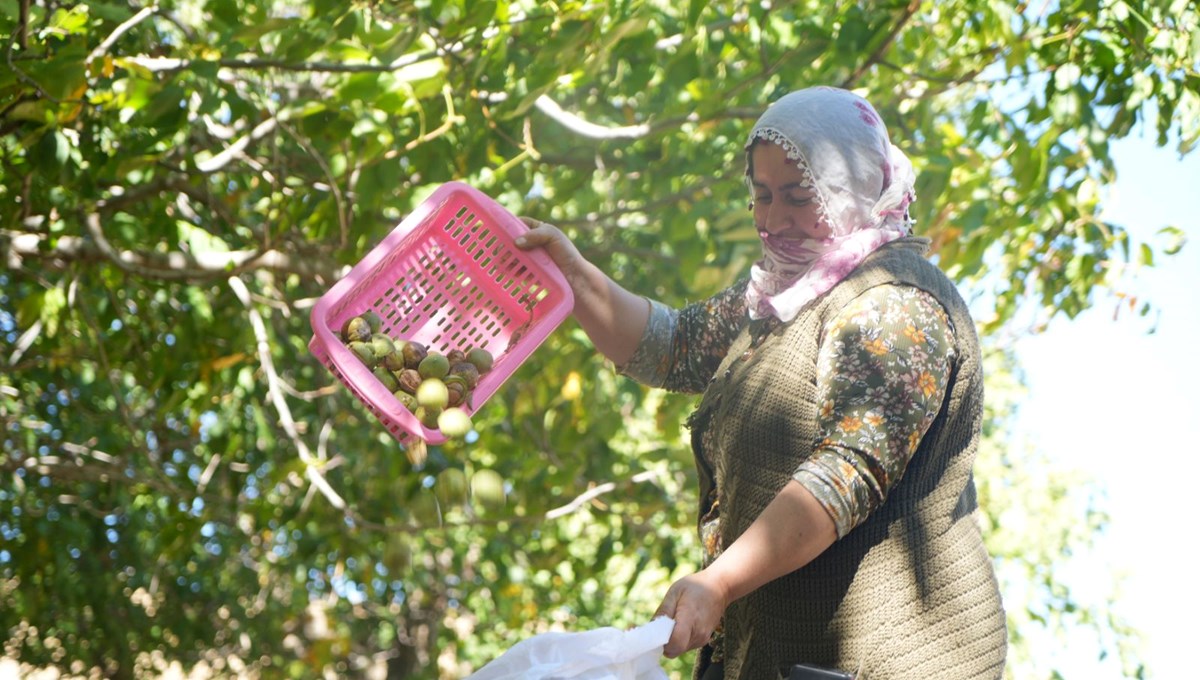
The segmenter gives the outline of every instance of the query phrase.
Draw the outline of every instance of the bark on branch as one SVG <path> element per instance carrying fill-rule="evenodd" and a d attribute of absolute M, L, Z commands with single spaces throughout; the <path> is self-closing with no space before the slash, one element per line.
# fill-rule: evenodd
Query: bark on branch
<path fill-rule="evenodd" d="M 191 69 L 198 65 L 216 63 L 220 68 L 232 70 L 275 70 L 292 72 L 325 73 L 373 73 L 394 72 L 415 64 L 444 56 L 446 50 L 439 49 L 410 55 L 406 55 L 388 64 L 368 63 L 348 63 L 319 61 L 305 62 L 290 62 L 276 59 L 256 58 L 230 58 L 214 60 L 187 59 L 141 56 L 128 57 L 127 61 L 150 71 L 158 73 L 170 73 Z"/>
<path fill-rule="evenodd" d="M 94 220 L 93 239 L 70 236 L 60 236 L 50 245 L 46 245 L 47 238 L 44 234 L 20 232 L 0 232 L 0 244 L 6 252 L 11 266 L 13 257 L 58 263 L 110 261 L 128 272 L 152 279 L 183 280 L 203 280 L 233 275 L 259 269 L 264 269 L 333 281 L 344 275 L 347 270 L 326 259 L 309 255 L 301 256 L 274 250 L 257 251 L 241 250 L 222 253 L 142 252 L 114 248 L 105 238 L 103 247 L 94 238 L 94 233 L 99 233 L 99 214 L 92 214 L 87 219 Z"/>
<path fill-rule="evenodd" d="M 637 473 L 626 479 L 601 483 L 576 496 L 570 501 L 543 514 L 521 515 L 488 518 L 472 517 L 461 521 L 449 522 L 440 522 L 437 526 L 374 522 L 361 517 L 353 507 L 347 509 L 347 514 L 356 525 L 366 530 L 410 534 L 426 533 L 433 530 L 467 526 L 489 526 L 501 524 L 532 524 L 552 522 L 580 511 L 598 501 L 601 496 L 618 491 L 627 491 L 636 485 L 646 483 L 657 484 L 660 474 L 654 471 L 648 470 Z"/>
<path fill-rule="evenodd" d="M 103 41 L 90 53 L 86 60 L 85 64 L 90 65 L 94 60 L 103 56 L 123 35 L 148 17 L 160 11 L 157 5 L 152 5 L 142 9 L 129 19 L 121 24 Z"/>
<path fill-rule="evenodd" d="M 327 463 L 323 458 L 323 449 L 318 449 L 318 455 L 314 456 L 307 444 L 300 435 L 289 407 L 280 387 L 280 379 L 273 363 L 270 350 L 270 343 L 264 321 L 254 305 L 247 287 L 238 277 L 233 276 L 228 279 L 229 286 L 245 307 L 256 337 L 256 350 L 262 367 L 268 379 L 268 394 L 279 415 L 281 426 L 295 445 L 300 458 L 305 465 L 305 472 L 313 488 L 320 492 L 335 508 L 346 511 L 346 503 L 322 475 L 321 468 Z"/>

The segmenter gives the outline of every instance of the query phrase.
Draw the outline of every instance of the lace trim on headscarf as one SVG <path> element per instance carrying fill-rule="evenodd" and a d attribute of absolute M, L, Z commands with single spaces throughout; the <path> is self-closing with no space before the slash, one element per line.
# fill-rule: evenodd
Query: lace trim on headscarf
<path fill-rule="evenodd" d="M 752 130 L 747 142 L 747 146 L 760 139 L 776 144 L 785 150 L 787 158 L 795 161 L 804 176 L 807 188 L 811 188 L 817 193 L 817 209 L 821 220 L 827 221 L 829 217 L 826 211 L 826 200 L 823 192 L 812 172 L 811 165 L 805 157 L 801 149 L 795 144 L 781 131 L 773 127 L 763 127 Z"/>

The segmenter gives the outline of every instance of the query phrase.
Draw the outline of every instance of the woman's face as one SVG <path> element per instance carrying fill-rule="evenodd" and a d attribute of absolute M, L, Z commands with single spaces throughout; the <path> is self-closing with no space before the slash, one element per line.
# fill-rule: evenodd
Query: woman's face
<path fill-rule="evenodd" d="M 783 147 L 771 142 L 760 141 L 751 148 L 751 172 L 750 180 L 753 199 L 753 214 L 756 227 L 761 235 L 768 235 L 776 239 L 823 239 L 829 237 L 832 231 L 819 214 L 815 188 L 808 184 L 807 179 L 795 160 L 789 159 Z"/>

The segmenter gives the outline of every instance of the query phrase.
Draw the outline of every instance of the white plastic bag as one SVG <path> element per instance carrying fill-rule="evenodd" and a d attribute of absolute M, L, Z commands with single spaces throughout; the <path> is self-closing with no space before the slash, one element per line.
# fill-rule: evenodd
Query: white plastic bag
<path fill-rule="evenodd" d="M 506 652 L 470 676 L 466 680 L 667 680 L 659 662 L 663 647 L 669 639 L 675 623 L 668 617 L 661 617 L 645 625 L 626 631 L 610 627 L 575 633 L 554 632 L 541 634 L 517 643 Z"/>

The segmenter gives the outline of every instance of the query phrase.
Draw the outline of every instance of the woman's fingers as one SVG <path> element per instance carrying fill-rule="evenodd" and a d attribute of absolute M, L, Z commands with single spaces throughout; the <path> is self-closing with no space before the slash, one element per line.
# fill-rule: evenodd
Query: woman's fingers
<path fill-rule="evenodd" d="M 530 217 L 520 218 L 530 229 L 515 240 L 516 245 L 523 249 L 550 246 L 559 238 L 565 238 L 558 229 L 554 226 Z"/>
<path fill-rule="evenodd" d="M 667 616 L 675 620 L 675 626 L 667 643 L 664 647 L 664 655 L 668 658 L 674 658 L 692 649 L 702 646 L 706 642 L 707 637 L 697 619 L 694 604 L 686 601 L 690 592 L 689 583 L 685 578 L 674 583 L 668 590 L 654 617 Z"/>
<path fill-rule="evenodd" d="M 669 588 L 657 610 L 652 618 L 657 618 L 664 615 L 675 620 L 675 625 L 668 641 L 664 646 L 664 655 L 671 659 L 686 651 L 687 642 L 691 639 L 690 621 L 679 620 L 677 610 L 680 593 L 680 589 L 677 582 Z"/>
<path fill-rule="evenodd" d="M 688 651 L 693 648 L 692 643 L 694 635 L 690 621 L 676 621 L 676 624 L 668 641 L 663 650 L 664 655 L 668 658 L 675 658 Z"/>
<path fill-rule="evenodd" d="M 707 629 L 694 617 L 685 614 L 676 620 L 675 626 L 670 637 L 663 650 L 664 655 L 668 658 L 675 658 L 689 651 L 700 648 L 711 639 L 712 631 Z"/>
<path fill-rule="evenodd" d="M 568 238 L 555 226 L 530 217 L 520 218 L 530 229 L 515 240 L 517 247 L 526 250 L 542 247 L 568 279 L 572 286 L 581 273 L 583 263 L 581 255 Z"/>

